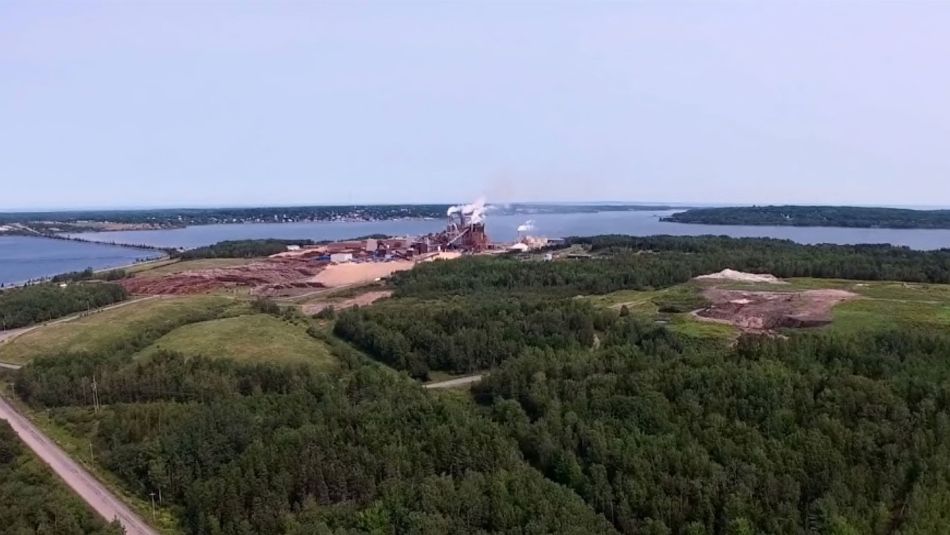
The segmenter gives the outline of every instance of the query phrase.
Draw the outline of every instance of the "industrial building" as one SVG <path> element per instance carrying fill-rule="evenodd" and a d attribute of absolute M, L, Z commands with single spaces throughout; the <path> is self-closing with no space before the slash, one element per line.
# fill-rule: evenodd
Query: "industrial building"
<path fill-rule="evenodd" d="M 310 246 L 288 246 L 287 251 L 275 256 L 306 258 L 316 262 L 336 263 L 353 262 L 374 262 L 411 259 L 425 260 L 438 253 L 527 252 L 540 249 L 556 241 L 529 234 L 536 229 L 531 219 L 518 227 L 519 240 L 512 244 L 493 244 L 486 232 L 486 205 L 482 199 L 469 204 L 453 206 L 447 210 L 445 227 L 440 231 L 416 237 L 371 238 L 336 242 Z"/>

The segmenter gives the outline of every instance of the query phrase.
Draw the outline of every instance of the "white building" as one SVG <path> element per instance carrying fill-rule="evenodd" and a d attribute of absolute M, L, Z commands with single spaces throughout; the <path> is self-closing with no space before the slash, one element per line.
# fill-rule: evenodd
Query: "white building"
<path fill-rule="evenodd" d="M 330 261 L 333 263 L 344 263 L 352 261 L 353 257 L 352 253 L 334 253 L 330 255 Z"/>

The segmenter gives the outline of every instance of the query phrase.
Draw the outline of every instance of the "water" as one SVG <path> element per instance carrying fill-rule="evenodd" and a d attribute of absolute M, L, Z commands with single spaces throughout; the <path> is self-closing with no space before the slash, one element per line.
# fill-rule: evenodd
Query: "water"
<path fill-rule="evenodd" d="M 83 270 L 89 267 L 100 269 L 127 265 L 143 258 L 151 258 L 159 256 L 153 251 L 101 244 L 95 244 L 33 237 L 11 236 L 0 236 L 0 284 L 7 285 L 25 282 L 31 279 L 47 277 L 66 272 Z"/>
<path fill-rule="evenodd" d="M 616 234 L 649 235 L 660 234 L 683 235 L 717 234 L 738 237 L 770 237 L 788 239 L 801 243 L 890 243 L 922 250 L 950 248 L 950 230 L 908 229 L 865 229 L 826 227 L 782 227 L 702 225 L 661 222 L 659 218 L 675 211 L 607 211 L 594 213 L 516 214 L 489 214 L 486 230 L 495 241 L 514 241 L 517 237 L 517 227 L 529 219 L 535 220 L 536 235 L 559 237 L 574 235 Z M 227 240 L 265 238 L 336 240 L 377 233 L 395 235 L 418 235 L 443 229 L 444 220 L 406 220 L 366 222 L 318 222 L 275 224 L 231 224 L 196 226 L 170 230 L 82 233 L 77 236 L 96 241 L 155 246 L 192 248 Z M 92 267 L 97 269 L 126 265 L 139 258 L 155 256 L 154 252 L 106 245 L 23 237 L 0 237 L 0 283 L 6 284 Z"/>
<path fill-rule="evenodd" d="M 293 223 L 254 223 L 201 225 L 175 229 L 161 230 L 94 232 L 71 234 L 88 240 L 170 248 L 194 248 L 228 240 L 275 238 L 282 239 L 338 240 L 373 234 L 402 235 L 419 235 L 439 230 L 444 227 L 445 222 L 441 220 L 407 219 L 401 220 L 362 222 L 328 222 L 324 221 Z"/>
<path fill-rule="evenodd" d="M 848 244 L 865 243 L 889 243 L 924 250 L 950 247 L 950 230 L 912 229 L 870 229 L 827 227 L 794 227 L 702 225 L 663 222 L 658 219 L 676 211 L 607 211 L 594 213 L 516 214 L 488 214 L 487 233 L 495 241 L 514 241 L 517 237 L 517 226 L 532 218 L 536 227 L 534 234 L 550 237 L 577 236 L 614 233 L 637 235 L 669 234 L 674 235 L 695 235 L 712 234 L 739 237 L 770 237 L 788 239 L 805 244 L 822 243 Z M 417 235 L 440 230 L 444 227 L 444 220 L 407 220 L 364 222 L 317 222 L 274 224 L 231 224 L 196 226 L 169 230 L 85 233 L 76 235 L 92 240 L 166 247 L 192 248 L 225 240 L 264 238 L 335 240 L 377 233 L 395 235 Z"/>

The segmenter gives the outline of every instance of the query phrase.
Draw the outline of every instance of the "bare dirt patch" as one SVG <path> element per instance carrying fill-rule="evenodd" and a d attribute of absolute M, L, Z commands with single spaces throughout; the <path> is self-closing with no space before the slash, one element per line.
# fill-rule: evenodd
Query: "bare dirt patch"
<path fill-rule="evenodd" d="M 315 282 L 327 287 L 335 287 L 346 286 L 366 282 L 371 282 L 379 278 L 388 276 L 395 272 L 412 269 L 415 263 L 408 260 L 400 260 L 384 262 L 365 262 L 336 264 L 330 265 L 310 279 L 310 282 Z"/>
<path fill-rule="evenodd" d="M 304 260 L 269 259 L 237 266 L 221 267 L 193 270 L 156 277 L 136 277 L 119 281 L 130 293 L 143 295 L 176 295 L 204 293 L 225 288 L 248 287 L 259 288 L 263 291 L 284 287 L 295 287 L 318 288 L 324 285 L 312 280 L 324 267 Z"/>
<path fill-rule="evenodd" d="M 737 282 L 756 283 L 779 284 L 786 284 L 785 282 L 770 274 L 757 274 L 738 271 L 727 268 L 719 272 L 695 277 L 695 279 L 702 281 L 722 281 Z"/>
<path fill-rule="evenodd" d="M 314 315 L 331 306 L 336 310 L 341 310 L 358 306 L 367 306 L 381 299 L 386 298 L 391 296 L 393 292 L 390 290 L 382 290 L 378 291 L 371 291 L 363 293 L 348 299 L 335 301 L 328 300 L 314 303 L 307 303 L 302 306 L 303 313 L 309 315 Z"/>
<path fill-rule="evenodd" d="M 693 313 L 701 319 L 731 324 L 747 332 L 767 332 L 786 327 L 814 327 L 829 324 L 832 319 L 831 311 L 837 304 L 860 296 L 849 291 L 833 289 L 806 290 L 799 292 L 782 292 L 727 290 L 713 287 L 703 290 L 703 294 L 712 304 Z"/>

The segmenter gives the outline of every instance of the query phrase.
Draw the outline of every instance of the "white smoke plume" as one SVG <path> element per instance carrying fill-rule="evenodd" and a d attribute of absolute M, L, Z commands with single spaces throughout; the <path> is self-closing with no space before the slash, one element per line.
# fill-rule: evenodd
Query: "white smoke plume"
<path fill-rule="evenodd" d="M 517 231 L 520 233 L 526 233 L 534 231 L 535 227 L 534 220 L 529 220 L 522 224 L 517 227 Z"/>
<path fill-rule="evenodd" d="M 480 197 L 472 203 L 468 204 L 453 206 L 448 209 L 447 214 L 450 216 L 454 214 L 459 213 L 466 217 L 469 222 L 474 224 L 479 223 L 484 223 L 485 219 L 485 213 L 487 208 L 483 197 Z"/>

